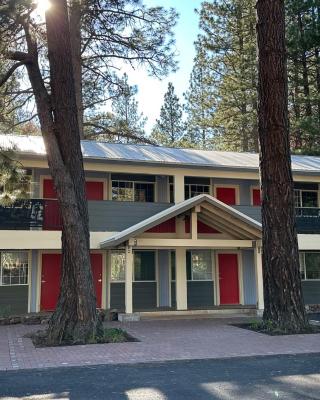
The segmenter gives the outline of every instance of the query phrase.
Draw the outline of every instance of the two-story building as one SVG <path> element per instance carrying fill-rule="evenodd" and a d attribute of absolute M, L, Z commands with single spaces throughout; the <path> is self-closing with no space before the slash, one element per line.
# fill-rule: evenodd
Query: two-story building
<path fill-rule="evenodd" d="M 263 309 L 263 282 L 261 256 L 261 228 L 258 154 L 175 149 L 146 145 L 122 144 L 82 141 L 89 213 L 91 257 L 93 275 L 98 307 L 128 313 L 136 312 L 145 313 L 157 311 L 182 313 L 192 309 L 201 312 L 239 311 L 260 313 Z M 0 207 L 0 312 L 5 309 L 15 313 L 50 311 L 55 308 L 59 292 L 61 247 L 61 224 L 55 192 L 47 163 L 42 137 L 0 135 L 0 147 L 13 148 L 30 177 L 29 197 L 6 207 Z M 297 224 L 304 298 L 307 304 L 320 304 L 320 157 L 292 156 L 292 163 L 295 185 Z"/>

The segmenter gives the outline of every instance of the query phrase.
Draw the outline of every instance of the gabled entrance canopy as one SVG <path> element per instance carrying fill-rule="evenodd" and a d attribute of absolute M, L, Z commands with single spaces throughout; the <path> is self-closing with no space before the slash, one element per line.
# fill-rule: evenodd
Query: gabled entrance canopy
<path fill-rule="evenodd" d="M 148 247 L 148 238 L 136 239 L 147 231 L 173 218 L 182 216 L 189 217 L 191 221 L 191 238 L 182 238 L 178 237 L 173 239 L 157 238 L 157 247 L 170 247 L 170 245 L 187 247 L 194 246 L 197 240 L 197 246 L 210 247 L 221 246 L 223 240 L 217 236 L 217 239 L 211 237 L 198 239 L 197 230 L 197 221 L 200 221 L 206 225 L 215 229 L 228 236 L 228 247 L 253 247 L 253 241 L 261 241 L 262 231 L 262 227 L 260 223 L 253 219 L 207 194 L 202 194 L 184 201 L 169 208 L 157 214 L 110 237 L 100 244 L 101 248 L 114 248 L 127 242 L 130 241 L 130 245 Z"/>

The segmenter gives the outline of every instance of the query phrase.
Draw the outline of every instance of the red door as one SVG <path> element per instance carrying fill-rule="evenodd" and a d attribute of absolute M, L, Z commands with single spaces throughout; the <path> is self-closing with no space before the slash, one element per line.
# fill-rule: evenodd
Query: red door
<path fill-rule="evenodd" d="M 59 294 L 60 287 L 61 267 L 61 254 L 43 254 L 42 257 L 41 291 L 41 311 L 51 311 L 55 309 Z M 97 307 L 101 309 L 102 293 L 102 254 L 90 254 L 94 285 L 97 299 Z"/>
<path fill-rule="evenodd" d="M 252 189 L 252 202 L 253 206 L 261 206 L 261 194 L 260 189 Z"/>
<path fill-rule="evenodd" d="M 239 287 L 238 264 L 238 258 L 237 254 L 218 254 L 219 274 L 220 303 L 221 305 L 232 304 L 239 304 Z"/>
<path fill-rule="evenodd" d="M 94 286 L 96 295 L 97 304 L 97 308 L 101 308 L 102 300 L 102 258 L 103 260 L 102 254 L 91 254 L 91 265 L 92 269 Z"/>
<path fill-rule="evenodd" d="M 236 190 L 235 188 L 225 187 L 217 187 L 216 190 L 216 198 L 221 201 L 228 205 L 236 205 Z"/>
<path fill-rule="evenodd" d="M 61 261 L 61 254 L 42 254 L 42 263 L 41 286 L 41 311 L 51 311 L 55 309 L 59 294 L 61 269 L 60 265 Z"/>

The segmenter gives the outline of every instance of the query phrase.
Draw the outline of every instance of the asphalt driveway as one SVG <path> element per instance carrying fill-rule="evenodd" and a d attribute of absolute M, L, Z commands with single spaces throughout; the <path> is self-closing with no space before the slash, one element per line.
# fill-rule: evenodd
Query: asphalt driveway
<path fill-rule="evenodd" d="M 95 366 L 0 372 L 0 400 L 56 400 L 126 400 L 227 400 L 231 399 L 244 400 L 265 400 L 274 399 L 289 400 L 320 399 L 320 354 L 299 354 L 301 355 L 273 356 L 211 360 L 176 361 L 172 362 L 126 365 L 105 365 Z"/>

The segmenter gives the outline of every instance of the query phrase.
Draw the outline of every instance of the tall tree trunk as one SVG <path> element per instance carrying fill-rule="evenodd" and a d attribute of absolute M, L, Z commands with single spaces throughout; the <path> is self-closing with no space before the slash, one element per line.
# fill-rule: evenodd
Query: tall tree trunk
<path fill-rule="evenodd" d="M 70 37 L 72 53 L 72 61 L 74 81 L 77 110 L 78 121 L 79 131 L 81 139 L 85 138 L 84 137 L 83 126 L 83 114 L 84 110 L 83 107 L 82 84 L 82 70 L 81 47 L 81 8 L 82 0 L 73 0 L 70 2 L 69 13 L 69 17 Z"/>
<path fill-rule="evenodd" d="M 263 258 L 263 266 L 265 309 L 263 317 L 265 321 L 272 321 L 275 326 L 285 331 L 298 332 L 304 330 L 307 324 L 302 296 L 301 283 L 299 272 L 299 258 L 295 219 L 294 198 L 289 141 L 286 56 L 285 39 L 285 12 L 283 0 L 257 0 L 257 31 L 259 70 L 259 86 L 258 90 L 259 102 L 258 116 L 259 122 L 260 156 L 260 167 L 262 191 Z"/>
<path fill-rule="evenodd" d="M 47 153 L 48 163 L 57 193 L 63 223 L 62 234 L 62 267 L 61 288 L 57 307 L 49 322 L 48 343 L 57 344 L 67 340 L 84 343 L 95 336 L 99 327 L 90 261 L 88 217 L 82 154 L 81 153 L 72 65 L 70 38 L 66 0 L 51 0 L 52 5 L 46 16 L 48 51 L 50 70 L 51 97 L 49 96 L 43 82 L 38 62 L 36 37 L 31 30 L 30 26 L 25 25 L 28 50 L 31 60 L 27 65 L 28 73 L 35 97 L 42 132 Z"/>
<path fill-rule="evenodd" d="M 300 34 L 301 46 L 302 47 L 301 52 L 302 74 L 303 83 L 303 87 L 305 99 L 305 115 L 311 118 L 312 114 L 312 110 L 310 96 L 309 78 L 309 74 L 307 62 L 305 39 L 304 28 L 300 11 L 298 14 L 298 25 Z"/>

